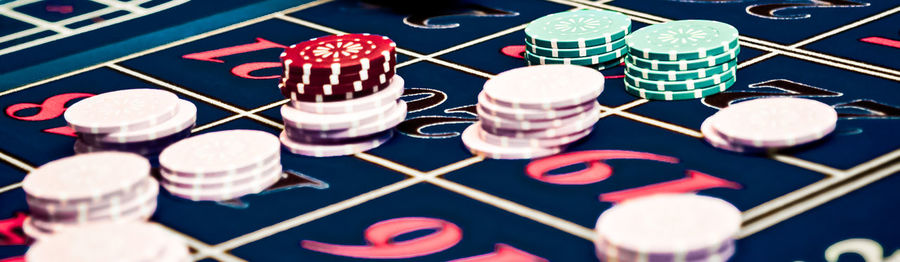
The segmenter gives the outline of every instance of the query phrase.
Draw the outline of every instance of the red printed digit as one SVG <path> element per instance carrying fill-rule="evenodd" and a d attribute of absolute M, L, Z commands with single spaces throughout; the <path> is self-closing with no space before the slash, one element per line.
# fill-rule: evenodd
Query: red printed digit
<path fill-rule="evenodd" d="M 369 244 L 360 246 L 356 245 L 343 245 L 331 244 L 307 240 L 301 242 L 301 247 L 314 251 L 341 256 L 372 259 L 397 259 L 424 256 L 445 250 L 457 244 L 462 238 L 462 230 L 454 224 L 440 219 L 419 217 L 407 217 L 387 220 L 373 224 L 365 232 L 365 238 Z M 398 236 L 416 231 L 429 229 L 436 232 L 410 240 L 400 241 L 392 241 Z"/>
<path fill-rule="evenodd" d="M 584 185 L 602 181 L 609 177 L 612 173 L 612 168 L 602 161 L 616 159 L 633 159 L 650 160 L 671 163 L 678 163 L 677 158 L 648 153 L 618 150 L 593 150 L 589 151 L 582 151 L 553 156 L 533 161 L 526 166 L 526 174 L 530 177 L 534 179 L 553 184 L 568 185 Z M 563 174 L 553 175 L 547 173 L 553 170 L 578 163 L 585 163 L 587 168 L 577 171 Z"/>
<path fill-rule="evenodd" d="M 44 121 L 56 118 L 62 115 L 66 109 L 65 104 L 74 99 L 90 97 L 95 94 L 83 93 L 68 93 L 49 97 L 40 104 L 28 103 L 21 103 L 12 105 L 6 108 L 6 114 L 15 119 L 26 121 Z M 75 136 L 75 132 L 71 128 L 64 126 L 65 127 L 60 127 L 43 130 L 44 132 L 69 136 Z M 27 116 L 19 116 L 15 114 L 19 111 L 32 108 L 39 108 L 39 112 L 33 115 Z"/>
<path fill-rule="evenodd" d="M 286 46 L 260 38 L 256 38 L 256 42 L 252 43 L 196 53 L 189 54 L 182 56 L 182 58 L 203 61 L 219 63 L 224 63 L 224 61 L 217 58 L 238 54 L 273 48 L 277 48 L 284 49 Z M 263 69 L 281 67 L 281 62 L 252 62 L 239 65 L 231 69 L 231 73 L 239 77 L 249 79 L 271 79 L 280 77 L 280 75 L 258 76 L 251 75 L 252 72 Z"/>
<path fill-rule="evenodd" d="M 527 50 L 526 49 L 525 45 L 510 45 L 512 46 L 507 46 L 502 48 L 501 51 L 504 55 L 511 57 L 520 59 L 524 59 L 523 53 Z"/>
<path fill-rule="evenodd" d="M 858 40 L 860 41 L 872 44 L 887 46 L 895 48 L 900 48 L 900 41 L 895 40 L 893 39 L 889 39 L 882 37 L 875 36 L 871 36 Z"/>
<path fill-rule="evenodd" d="M 495 244 L 495 250 L 491 253 L 465 258 L 453 260 L 450 262 L 546 262 L 546 259 L 539 257 L 505 244 Z"/>
<path fill-rule="evenodd" d="M 13 257 L 4 259 L 0 259 L 0 262 L 25 262 L 25 260 L 24 256 L 21 256 L 17 257 Z"/>
<path fill-rule="evenodd" d="M 27 216 L 23 213 L 16 213 L 14 217 L 7 219 L 0 220 L 0 246 L 25 245 L 27 238 L 23 235 L 17 232 L 22 232 L 21 228 L 25 219 Z"/>
<path fill-rule="evenodd" d="M 216 58 L 238 54 L 251 52 L 271 48 L 286 48 L 286 46 L 266 40 L 262 38 L 256 38 L 256 42 L 254 43 L 235 46 L 202 52 L 185 55 L 182 58 L 219 63 L 224 63 L 224 61 Z"/>
<path fill-rule="evenodd" d="M 251 75 L 251 73 L 257 70 L 269 68 L 281 68 L 281 62 L 254 62 L 252 63 L 247 63 L 234 67 L 230 72 L 235 75 L 243 78 L 252 79 L 269 79 L 278 78 L 282 75 L 256 76 Z"/>
<path fill-rule="evenodd" d="M 738 189 L 742 188 L 739 184 L 693 170 L 688 170 L 686 178 L 630 189 L 607 193 L 600 195 L 599 200 L 605 202 L 620 202 L 625 200 L 648 195 L 662 193 L 688 193 L 713 188 L 725 188 Z"/>

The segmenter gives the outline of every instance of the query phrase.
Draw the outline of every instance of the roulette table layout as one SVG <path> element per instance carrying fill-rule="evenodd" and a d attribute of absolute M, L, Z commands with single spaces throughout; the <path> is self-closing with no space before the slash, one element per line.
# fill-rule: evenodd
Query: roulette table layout
<path fill-rule="evenodd" d="M 23 184 L 24 177 L 49 162 L 74 155 L 82 141 L 63 116 L 77 102 L 103 93 L 136 88 L 164 90 L 193 105 L 189 131 L 176 134 L 197 136 L 242 128 L 278 136 L 290 121 L 281 106 L 294 103 L 276 88 L 302 80 L 283 81 L 283 51 L 313 38 L 362 32 L 389 37 L 397 46 L 384 56 L 384 71 L 401 77 L 404 118 L 398 118 L 393 133 L 379 133 L 377 147 L 347 156 L 311 157 L 298 154 L 287 145 L 280 148 L 281 173 L 275 182 L 258 193 L 221 201 L 192 201 L 160 187 L 150 221 L 186 243 L 194 261 L 597 261 L 600 243 L 595 230 L 601 213 L 661 193 L 693 193 L 725 200 L 740 211 L 740 224 L 729 261 L 806 261 L 852 262 L 900 261 L 900 143 L 900 3 L 890 0 L 745 1 L 741 0 L 628 0 L 314 1 L 260 0 L 195 1 L 177 0 L 0 0 L 0 134 L 0 262 L 21 261 L 34 241 L 25 233 L 31 214 Z M 740 51 L 718 53 L 738 57 L 725 73 L 731 88 L 696 99 L 672 100 L 635 87 L 648 82 L 625 72 L 643 58 L 584 63 L 600 70 L 606 83 L 592 107 L 596 123 L 559 153 L 536 159 L 499 160 L 472 152 L 463 141 L 467 129 L 479 120 L 482 87 L 502 72 L 532 64 L 568 56 L 603 54 L 626 44 L 611 41 L 607 47 L 560 54 L 550 48 L 531 46 L 528 23 L 550 14 L 581 9 L 614 11 L 630 18 L 632 32 L 648 26 L 688 19 L 719 21 L 737 28 Z M 734 104 L 761 98 L 804 98 L 820 102 L 838 113 L 831 134 L 803 146 L 754 154 L 727 151 L 712 145 L 702 127 L 708 117 Z M 158 179 L 167 177 L 156 159 L 151 159 Z"/>

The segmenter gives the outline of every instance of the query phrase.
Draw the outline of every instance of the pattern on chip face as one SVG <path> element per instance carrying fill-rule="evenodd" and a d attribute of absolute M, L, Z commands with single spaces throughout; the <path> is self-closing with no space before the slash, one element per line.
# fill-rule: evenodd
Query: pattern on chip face
<path fill-rule="evenodd" d="M 65 202 L 69 200 L 88 199 L 101 197 L 112 194 L 117 194 L 139 183 L 143 179 L 149 176 L 150 164 L 148 160 L 136 154 L 117 152 L 104 152 L 72 156 L 49 162 L 31 172 L 22 182 L 22 186 L 28 195 L 43 199 Z"/>
<path fill-rule="evenodd" d="M 534 20 L 525 28 L 526 42 L 538 46 L 550 48 L 580 48 L 607 43 L 625 36 L 630 30 L 631 20 L 626 16 L 618 12 L 599 10 L 577 10 L 552 14 Z"/>
<path fill-rule="evenodd" d="M 631 53 L 646 59 L 655 59 L 671 61 L 682 59 L 696 59 L 719 54 L 737 47 L 738 43 L 738 31 L 732 26 L 721 22 L 705 20 L 681 20 L 652 25 L 639 29 L 625 38 Z"/>
<path fill-rule="evenodd" d="M 728 202 L 717 198 L 691 194 L 659 194 L 628 200 L 615 205 L 601 214 L 595 228 L 599 238 L 603 238 L 609 244 L 625 249 L 643 252 L 662 253 L 681 253 L 717 247 L 735 236 L 739 231 L 741 224 L 741 212 Z"/>
<path fill-rule="evenodd" d="M 383 36 L 367 34 L 344 34 L 342 35 L 333 35 L 316 38 L 291 46 L 281 54 L 281 58 L 288 69 L 295 67 L 303 70 L 305 74 L 324 73 L 337 74 L 346 71 L 368 70 L 372 65 L 387 63 L 394 57 L 396 44 L 388 38 Z"/>
<path fill-rule="evenodd" d="M 159 160 L 161 167 L 172 173 L 204 174 L 217 173 L 232 173 L 264 164 L 266 160 L 280 153 L 280 144 L 277 137 L 266 132 L 253 130 L 229 130 L 203 134 L 182 140 L 166 148 L 159 156 Z"/>
<path fill-rule="evenodd" d="M 837 112 L 829 105 L 811 99 L 779 97 L 781 98 L 760 98 L 731 105 L 717 113 L 716 120 L 712 123 L 714 128 L 728 140 L 747 146 L 762 147 L 784 147 L 798 145 L 814 141 L 827 135 L 834 130 L 837 122 Z"/>
<path fill-rule="evenodd" d="M 127 89 L 100 94 L 87 98 L 74 104 L 65 111 L 64 117 L 71 127 L 77 132 L 101 134 L 145 128 L 149 127 L 167 120 L 176 114 L 179 101 L 176 95 L 163 90 L 151 89 Z"/>
<path fill-rule="evenodd" d="M 603 90 L 605 81 L 603 74 L 591 68 L 572 65 L 540 65 L 534 66 L 517 68 L 500 73 L 486 82 L 484 86 L 484 92 L 488 100 L 497 104 L 517 108 L 528 108 L 543 109 L 569 107 L 578 105 L 597 98 Z"/>

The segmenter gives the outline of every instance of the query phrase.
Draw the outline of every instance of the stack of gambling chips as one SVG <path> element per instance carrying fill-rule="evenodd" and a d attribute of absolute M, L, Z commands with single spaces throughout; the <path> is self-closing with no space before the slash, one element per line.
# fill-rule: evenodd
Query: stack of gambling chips
<path fill-rule="evenodd" d="M 524 56 L 528 65 L 555 64 L 566 64 L 581 65 L 601 70 L 619 65 L 627 52 L 625 36 L 629 34 L 631 27 L 631 20 L 626 16 L 617 12 L 601 10 L 577 10 L 551 14 L 532 21 L 525 29 L 526 52 Z"/>
<path fill-rule="evenodd" d="M 404 90 L 404 79 L 395 74 L 396 56 L 395 43 L 387 37 L 367 34 L 345 34 L 316 38 L 291 46 L 281 55 L 285 75 L 279 87 L 283 95 L 292 101 L 281 108 L 285 129 L 280 136 L 281 143 L 292 153 L 317 157 L 350 155 L 377 147 L 386 142 L 393 136 L 393 128 L 406 118 L 407 104 L 400 99 Z"/>
<path fill-rule="evenodd" d="M 73 147 L 77 154 L 100 151 L 121 151 L 135 153 L 146 156 L 156 155 L 169 145 L 189 136 L 196 121 L 197 109 L 193 103 L 179 99 L 174 93 L 155 89 L 127 89 L 100 94 L 77 102 L 66 110 L 64 116 L 69 125 L 78 133 L 78 139 Z"/>
<path fill-rule="evenodd" d="M 274 184 L 282 177 L 282 167 L 280 161 L 280 144 L 277 137 L 266 132 L 251 130 L 229 130 L 203 134 L 182 140 L 166 148 L 159 156 L 161 184 L 172 195 L 195 201 L 222 201 L 235 199 L 245 195 L 259 193 Z"/>
<path fill-rule="evenodd" d="M 486 82 L 483 90 L 478 97 L 477 110 L 479 121 L 464 130 L 462 139 L 466 147 L 474 154 L 478 154 L 497 159 L 525 159 L 543 157 L 561 152 L 569 144 L 589 135 L 600 116 L 600 108 L 596 98 L 602 93 L 604 86 L 604 76 L 599 72 L 590 68 L 572 65 L 542 65 L 514 69 L 500 73 Z"/>
<path fill-rule="evenodd" d="M 716 198 L 691 194 L 659 194 L 628 200 L 615 205 L 601 214 L 595 228 L 596 233 L 595 246 L 598 258 L 604 262 L 612 261 L 623 262 L 642 261 L 665 262 L 688 261 L 717 262 L 727 261 L 735 252 L 735 237 L 741 226 L 741 211 L 726 201 Z"/>
<path fill-rule="evenodd" d="M 625 60 L 626 68 L 624 81 L 626 92 L 642 98 L 654 100 L 683 100 L 700 98 L 721 92 L 733 85 L 736 80 L 737 55 L 740 51 L 738 39 L 738 31 L 730 25 L 716 21 L 698 20 L 683 20 L 651 25 L 637 30 L 625 39 L 629 50 Z"/>
<path fill-rule="evenodd" d="M 836 128 L 838 116 L 834 108 L 826 104 L 810 99 L 781 97 L 783 98 L 760 98 L 731 105 L 706 119 L 701 125 L 701 131 L 706 141 L 714 147 L 734 152 L 745 153 L 762 153 L 774 150 L 789 148 L 814 142 L 828 135 Z"/>
<path fill-rule="evenodd" d="M 184 262 L 193 261 L 187 245 L 183 239 L 159 226 L 144 222 L 125 222 L 121 223 L 100 223 L 71 229 L 40 240 L 30 247 L 25 256 L 25 260 L 32 262 L 56 262 L 60 261 L 75 262 L 100 262 L 104 261 L 133 262 L 153 261 L 158 262 Z"/>
<path fill-rule="evenodd" d="M 29 236 L 35 239 L 42 239 L 53 234 L 84 225 L 105 222 L 144 221 L 150 218 L 155 211 L 159 189 L 157 181 L 150 176 L 151 166 L 148 160 L 137 154 L 122 152 L 99 152 L 72 156 L 49 162 L 29 173 L 22 182 L 31 215 L 23 224 L 23 231 Z"/>

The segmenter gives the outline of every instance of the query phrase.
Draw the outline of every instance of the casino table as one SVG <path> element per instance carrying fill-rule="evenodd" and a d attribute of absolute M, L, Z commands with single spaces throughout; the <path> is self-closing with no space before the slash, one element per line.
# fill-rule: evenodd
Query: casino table
<path fill-rule="evenodd" d="M 372 150 L 345 157 L 313 158 L 282 151 L 283 179 L 263 192 L 224 202 L 188 201 L 161 191 L 153 221 L 186 240 L 196 261 L 339 261 L 362 260 L 444 261 L 596 261 L 593 228 L 600 214 L 622 200 L 657 193 L 693 193 L 725 199 L 743 212 L 733 261 L 900 261 L 900 158 L 900 3 L 894 0 L 641 0 L 340 1 L 234 0 L 210 1 L 160 0 L 80 0 L 58 1 L 0 0 L 0 106 L 5 112 L 0 121 L 0 261 L 21 261 L 30 243 L 20 227 L 29 213 L 21 183 L 26 174 L 49 161 L 73 155 L 74 134 L 61 116 L 68 106 L 91 95 L 128 88 L 166 89 L 197 105 L 195 134 L 234 129 L 253 129 L 278 134 L 283 127 L 278 107 L 288 101 L 275 89 L 281 73 L 279 55 L 286 46 L 320 36 L 345 33 L 372 33 L 391 37 L 397 44 L 397 73 L 405 78 L 408 113 L 391 141 Z M 627 94 L 623 88 L 623 66 L 603 70 L 605 89 L 598 99 L 603 114 L 590 135 L 567 148 L 563 154 L 536 160 L 494 160 L 468 152 L 460 139 L 460 132 L 476 120 L 476 97 L 486 80 L 501 72 L 523 66 L 524 28 L 540 16 L 575 9 L 600 9 L 620 12 L 630 17 L 635 28 L 681 19 L 708 19 L 727 23 L 740 30 L 739 79 L 728 91 L 700 99 L 676 101 L 650 101 Z M 840 116 L 832 135 L 810 145 L 759 155 L 740 154 L 717 149 L 705 143 L 699 130 L 702 120 L 733 103 L 761 97 L 805 97 L 833 106 Z M 525 167 L 546 160 L 560 164 L 546 174 L 528 174 Z M 431 241 L 446 232 L 453 232 L 451 241 Z M 309 243 L 335 247 L 325 250 Z"/>

